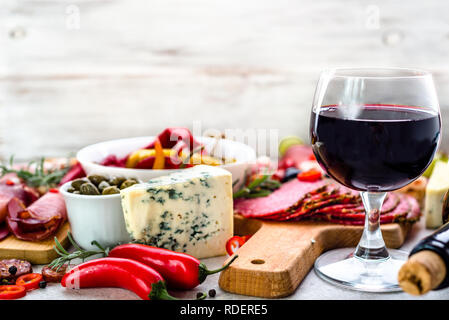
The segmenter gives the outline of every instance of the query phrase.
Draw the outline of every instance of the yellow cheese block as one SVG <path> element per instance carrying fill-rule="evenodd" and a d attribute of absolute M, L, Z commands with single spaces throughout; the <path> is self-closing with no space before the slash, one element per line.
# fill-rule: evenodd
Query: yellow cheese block
<path fill-rule="evenodd" d="M 441 161 L 437 161 L 427 185 L 426 190 L 425 202 L 424 211 L 426 223 L 426 228 L 437 228 L 443 224 L 442 216 L 442 212 L 443 200 L 445 194 L 449 188 L 449 163 Z"/>

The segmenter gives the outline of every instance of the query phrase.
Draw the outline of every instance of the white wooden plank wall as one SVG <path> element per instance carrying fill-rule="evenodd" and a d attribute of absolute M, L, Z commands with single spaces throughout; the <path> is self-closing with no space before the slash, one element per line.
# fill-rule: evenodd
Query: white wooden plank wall
<path fill-rule="evenodd" d="M 449 0 L 410 1 L 388 0 L 296 0 L 94 0 L 75 1 L 46 0 L 2 0 L 0 7 L 0 106 L 1 110 L 0 156 L 6 158 L 12 153 L 22 160 L 40 156 L 64 156 L 90 143 L 115 138 L 154 134 L 168 126 L 192 126 L 193 121 L 201 121 L 202 129 L 251 128 L 279 129 L 279 135 L 296 134 L 307 140 L 310 107 L 316 81 L 322 68 L 337 66 L 391 66 L 424 68 L 433 71 L 439 94 L 443 117 L 443 126 L 449 125 Z M 449 130 L 445 130 L 441 148 L 449 150 Z"/>

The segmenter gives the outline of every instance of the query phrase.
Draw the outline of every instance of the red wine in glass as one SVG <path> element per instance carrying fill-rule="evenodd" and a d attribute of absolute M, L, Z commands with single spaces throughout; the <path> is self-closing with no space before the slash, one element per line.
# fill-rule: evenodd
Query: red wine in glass
<path fill-rule="evenodd" d="M 313 149 L 319 163 L 323 165 L 328 174 L 336 180 L 350 188 L 361 191 L 391 191 L 401 188 L 420 176 L 431 162 L 437 147 L 440 130 L 440 118 L 438 113 L 430 109 L 405 106 L 367 105 L 361 108 L 356 116 L 349 119 L 345 118 L 344 107 L 332 106 L 321 108 L 319 114 L 312 112 L 311 122 L 316 123 L 316 130 L 311 132 Z"/>

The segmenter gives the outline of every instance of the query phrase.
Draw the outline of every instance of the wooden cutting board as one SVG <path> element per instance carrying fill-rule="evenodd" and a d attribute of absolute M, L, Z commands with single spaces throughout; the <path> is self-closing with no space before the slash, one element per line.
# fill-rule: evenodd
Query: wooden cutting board
<path fill-rule="evenodd" d="M 53 248 L 55 244 L 54 237 L 49 237 L 48 239 L 36 242 L 19 240 L 13 235 L 9 235 L 8 237 L 0 241 L 0 259 L 21 259 L 26 260 L 33 264 L 47 264 L 58 256 Z M 55 235 L 61 244 L 65 247 L 67 247 L 69 243 L 67 235 L 68 231 L 70 231 L 70 226 L 67 221 L 58 231 Z"/>
<path fill-rule="evenodd" d="M 293 293 L 313 266 L 316 259 L 325 251 L 342 247 L 354 247 L 358 244 L 363 230 L 363 226 L 349 226 L 320 222 L 305 221 L 299 222 L 274 222 L 251 219 L 246 219 L 240 216 L 235 216 L 234 221 L 235 234 L 240 235 L 254 234 L 237 252 L 239 257 L 225 270 L 220 275 L 219 284 L 222 289 L 229 292 L 245 295 L 269 298 L 277 298 L 287 296 Z M 397 248 L 402 245 L 411 226 L 410 224 L 400 224 L 394 223 L 380 226 L 387 248 Z"/>

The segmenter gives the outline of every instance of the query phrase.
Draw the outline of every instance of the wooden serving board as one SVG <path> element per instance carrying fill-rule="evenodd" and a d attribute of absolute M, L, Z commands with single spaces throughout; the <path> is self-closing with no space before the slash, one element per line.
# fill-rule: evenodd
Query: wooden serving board
<path fill-rule="evenodd" d="M 349 226 L 320 222 L 307 221 L 297 222 L 274 222 L 251 219 L 246 219 L 240 216 L 235 216 L 234 221 L 235 234 L 240 235 L 254 234 L 237 252 L 239 257 L 226 270 L 222 271 L 219 280 L 219 284 L 222 289 L 229 292 L 245 295 L 269 298 L 277 298 L 287 296 L 293 293 L 312 267 L 316 259 L 324 252 L 331 249 L 343 247 L 355 247 L 358 243 L 363 231 L 363 226 Z M 393 223 L 380 226 L 387 248 L 397 248 L 402 245 L 411 226 L 410 224 L 401 224 Z"/>
<path fill-rule="evenodd" d="M 47 264 L 58 256 L 53 248 L 55 244 L 54 237 L 49 237 L 48 239 L 36 242 L 19 240 L 13 235 L 9 235 L 8 237 L 0 241 L 0 259 L 21 259 L 26 260 L 33 264 Z M 63 226 L 61 226 L 55 235 L 61 244 L 66 248 L 69 243 L 67 235 L 70 230 L 70 226 L 67 221 Z"/>

